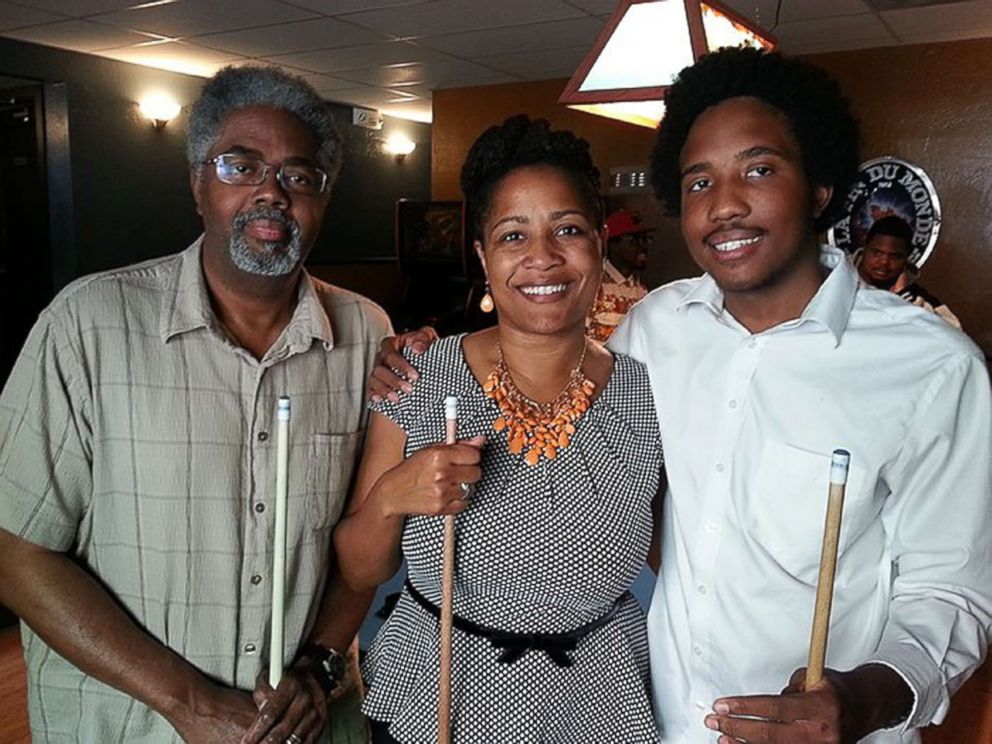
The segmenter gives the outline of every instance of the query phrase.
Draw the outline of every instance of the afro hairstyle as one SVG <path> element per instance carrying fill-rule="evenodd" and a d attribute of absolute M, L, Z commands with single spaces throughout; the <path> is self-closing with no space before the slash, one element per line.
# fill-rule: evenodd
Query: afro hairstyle
<path fill-rule="evenodd" d="M 699 115 L 709 108 L 729 99 L 740 97 L 756 97 L 784 116 L 798 145 L 805 174 L 811 186 L 834 187 L 831 201 L 815 223 L 816 229 L 823 230 L 835 221 L 857 172 L 859 131 L 848 104 L 835 81 L 824 71 L 803 61 L 748 47 L 719 49 L 681 71 L 665 95 L 666 114 L 660 125 L 650 161 L 650 180 L 656 196 L 663 202 L 669 214 L 677 216 L 681 211 L 681 187 L 680 156 L 692 126 Z"/>

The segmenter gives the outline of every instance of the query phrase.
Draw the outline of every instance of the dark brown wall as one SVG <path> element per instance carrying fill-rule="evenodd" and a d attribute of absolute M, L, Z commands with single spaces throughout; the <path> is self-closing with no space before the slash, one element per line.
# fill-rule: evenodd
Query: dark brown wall
<path fill-rule="evenodd" d="M 992 356 L 992 276 L 992 74 L 992 38 L 960 42 L 894 47 L 811 56 L 810 60 L 828 69 L 840 82 L 862 124 L 864 159 L 886 154 L 898 155 L 923 167 L 935 183 L 944 213 L 940 240 L 923 273 L 923 283 L 959 315 L 967 332 Z M 565 79 L 531 83 L 444 90 L 435 92 L 432 170 L 432 194 L 435 199 L 458 198 L 457 173 L 469 145 L 482 130 L 511 114 L 521 112 L 548 118 L 554 125 L 572 129 L 589 140 L 603 173 L 611 166 L 645 163 L 652 139 L 651 131 L 566 109 L 555 101 L 566 83 Z M 656 217 L 660 226 L 647 278 L 651 285 L 697 272 L 684 247 L 674 220 Z M 647 195 L 626 198 L 647 213 L 654 208 Z"/>
<path fill-rule="evenodd" d="M 922 166 L 934 182 L 941 204 L 943 220 L 938 244 L 923 270 L 922 284 L 947 303 L 962 321 L 964 329 L 992 357 L 992 148 L 992 39 L 883 48 L 812 56 L 808 59 L 832 72 L 849 98 L 862 127 L 863 159 L 893 154 Z"/>
<path fill-rule="evenodd" d="M 555 128 L 570 129 L 590 142 L 593 155 L 605 181 L 611 167 L 645 165 L 654 135 L 651 130 L 570 109 L 557 103 L 557 99 L 567 83 L 566 79 L 442 90 L 435 91 L 433 100 L 432 175 L 432 199 L 461 199 L 458 179 L 459 169 L 472 142 L 487 128 L 518 112 L 548 119 Z M 648 193 L 608 200 L 611 207 L 620 206 L 641 211 L 647 219 L 658 225 L 650 263 L 644 277 L 649 286 L 656 286 L 668 281 L 698 273 L 680 237 L 677 220 L 660 216 L 657 204 Z"/>
<path fill-rule="evenodd" d="M 605 177 L 610 167 L 633 165 L 645 162 L 653 136 L 650 130 L 572 110 L 556 102 L 568 80 L 548 80 L 535 82 L 441 90 L 435 91 L 433 99 L 432 176 L 432 199 L 459 199 L 458 171 L 472 142 L 487 128 L 514 114 L 522 113 L 547 119 L 557 128 L 571 129 L 589 141 L 598 166 Z"/>

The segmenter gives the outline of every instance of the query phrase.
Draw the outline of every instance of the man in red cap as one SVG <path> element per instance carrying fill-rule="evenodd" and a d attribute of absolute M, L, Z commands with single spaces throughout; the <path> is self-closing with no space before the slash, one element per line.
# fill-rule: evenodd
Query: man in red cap
<path fill-rule="evenodd" d="M 607 216 L 608 241 L 602 283 L 587 320 L 587 331 L 589 336 L 601 342 L 606 342 L 633 305 L 647 293 L 647 289 L 637 274 L 647 266 L 647 251 L 654 228 L 645 224 L 638 213 L 618 209 Z"/>

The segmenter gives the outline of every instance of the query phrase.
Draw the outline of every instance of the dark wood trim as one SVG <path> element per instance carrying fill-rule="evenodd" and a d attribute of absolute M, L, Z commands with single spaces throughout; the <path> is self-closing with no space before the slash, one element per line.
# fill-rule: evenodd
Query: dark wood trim
<path fill-rule="evenodd" d="M 716 10 L 725 15 L 734 22 L 743 26 L 764 40 L 769 42 L 769 50 L 777 49 L 778 45 L 776 37 L 766 30 L 756 25 L 752 20 L 748 19 L 741 15 L 734 9 L 729 7 L 719 0 L 697 0 L 698 4 L 708 6 Z M 702 10 L 700 7 L 700 18 L 702 18 Z"/>
<path fill-rule="evenodd" d="M 576 71 L 569 80 L 565 89 L 557 101 L 561 104 L 567 104 L 597 102 L 581 97 L 589 94 L 579 92 L 580 87 L 611 36 L 630 7 L 635 4 L 652 0 L 623 0 L 595 40 L 592 48 L 583 59 Z"/>

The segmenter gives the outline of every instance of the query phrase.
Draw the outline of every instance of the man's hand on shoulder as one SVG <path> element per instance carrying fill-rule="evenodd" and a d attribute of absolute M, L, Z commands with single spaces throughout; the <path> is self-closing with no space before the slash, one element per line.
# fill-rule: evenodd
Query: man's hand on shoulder
<path fill-rule="evenodd" d="M 824 679 L 813 688 L 805 689 L 805 669 L 796 670 L 780 695 L 741 696 L 720 698 L 714 704 L 714 713 L 704 719 L 707 727 L 720 732 L 719 744 L 736 744 L 741 741 L 756 744 L 852 744 L 874 731 L 896 725 L 907 717 L 913 705 L 913 693 L 899 674 L 883 664 L 868 664 L 847 672 L 826 670 Z"/>
<path fill-rule="evenodd" d="M 376 366 L 369 380 L 369 398 L 376 402 L 386 399 L 398 403 L 400 393 L 412 391 L 412 385 L 419 377 L 416 369 L 407 361 L 401 352 L 408 347 L 416 354 L 421 354 L 439 338 L 437 332 L 429 326 L 424 326 L 418 330 L 386 338 L 381 341 L 376 361 Z"/>

